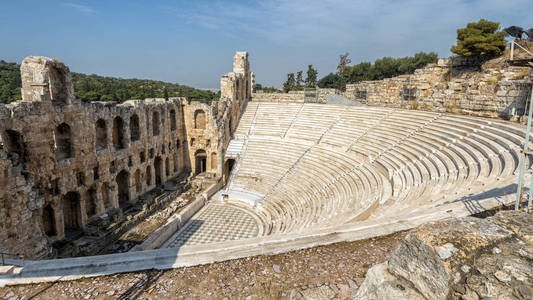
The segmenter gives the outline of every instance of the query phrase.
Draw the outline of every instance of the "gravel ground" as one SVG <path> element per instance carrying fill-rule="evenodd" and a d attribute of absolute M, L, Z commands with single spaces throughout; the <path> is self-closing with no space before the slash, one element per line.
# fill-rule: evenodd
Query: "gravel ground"
<path fill-rule="evenodd" d="M 161 271 L 156 270 L 98 277 L 66 282 L 59 282 L 5 287 L 0 289 L 0 298 L 13 300 L 18 299 L 225 299 L 321 299 L 328 298 L 345 299 L 355 292 L 370 267 L 387 259 L 391 251 L 397 247 L 408 232 L 399 232 L 387 236 L 353 242 L 345 242 L 270 256 L 258 256 L 199 266 Z"/>

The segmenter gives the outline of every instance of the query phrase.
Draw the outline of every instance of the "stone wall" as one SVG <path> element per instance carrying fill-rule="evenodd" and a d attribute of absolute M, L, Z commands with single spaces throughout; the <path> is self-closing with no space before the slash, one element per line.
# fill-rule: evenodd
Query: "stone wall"
<path fill-rule="evenodd" d="M 367 81 L 356 84 L 347 84 L 345 98 L 354 99 L 369 105 L 387 106 L 447 112 L 451 112 L 490 117 L 501 117 L 506 118 L 523 115 L 526 101 L 531 89 L 531 81 L 528 77 L 529 68 L 507 66 L 503 57 L 486 62 L 480 66 L 480 61 L 474 61 L 462 59 L 443 59 L 422 69 L 417 69 L 413 75 L 404 75 L 377 81 Z"/>
<path fill-rule="evenodd" d="M 256 92 L 252 94 L 252 101 L 261 102 L 293 102 L 291 103 L 317 102 L 317 99 L 319 103 L 326 103 L 326 96 L 329 94 L 342 94 L 340 91 L 332 88 L 318 88 L 318 98 L 316 94 L 315 90 L 305 92 L 303 91 L 291 91 L 287 93 L 265 93 L 261 91 Z"/>
<path fill-rule="evenodd" d="M 20 253 L 32 258 L 49 257 L 52 252 L 51 243 L 68 238 L 70 232 L 83 231 L 87 223 L 111 210 L 117 210 L 136 202 L 139 196 L 163 184 L 171 178 L 185 172 L 206 173 L 218 178 L 222 173 L 222 158 L 233 129 L 236 125 L 242 109 L 251 94 L 251 77 L 247 52 L 238 52 L 234 59 L 234 71 L 223 77 L 222 98 L 209 106 L 199 102 L 190 102 L 183 98 L 132 100 L 121 103 L 82 102 L 74 98 L 69 69 L 63 64 L 45 57 L 28 57 L 21 63 L 22 91 L 23 100 L 0 106 L 0 233 L 0 252 Z"/>
<path fill-rule="evenodd" d="M 257 102 L 289 102 L 304 103 L 304 91 L 291 91 L 288 93 L 263 93 L 261 90 L 252 94 L 252 101 Z"/>

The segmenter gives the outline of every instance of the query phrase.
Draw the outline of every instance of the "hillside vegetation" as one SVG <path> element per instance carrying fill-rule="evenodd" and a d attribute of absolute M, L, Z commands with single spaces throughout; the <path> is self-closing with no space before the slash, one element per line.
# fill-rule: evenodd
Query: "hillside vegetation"
<path fill-rule="evenodd" d="M 94 74 L 89 75 L 71 72 L 76 97 L 83 101 L 111 101 L 122 102 L 131 99 L 162 98 L 173 97 L 186 97 L 191 100 L 195 100 L 208 103 L 219 98 L 220 94 L 209 91 L 201 90 L 179 84 L 160 81 L 140 79 L 124 79 L 120 78 L 99 76 Z M 0 60 L 0 103 L 9 103 L 21 99 L 21 82 L 19 65 L 15 63 L 10 63 Z"/>

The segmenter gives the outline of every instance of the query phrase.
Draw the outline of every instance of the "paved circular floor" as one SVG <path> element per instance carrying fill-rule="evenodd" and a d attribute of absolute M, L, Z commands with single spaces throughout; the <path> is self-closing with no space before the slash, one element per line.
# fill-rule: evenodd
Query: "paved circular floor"
<path fill-rule="evenodd" d="M 214 203 L 209 203 L 191 218 L 181 230 L 180 230 L 166 242 L 164 247 L 169 248 L 180 247 L 184 245 L 195 245 L 212 243 L 250 238 L 258 236 L 259 232 L 259 225 L 257 220 L 249 213 L 236 207 L 229 205 Z"/>

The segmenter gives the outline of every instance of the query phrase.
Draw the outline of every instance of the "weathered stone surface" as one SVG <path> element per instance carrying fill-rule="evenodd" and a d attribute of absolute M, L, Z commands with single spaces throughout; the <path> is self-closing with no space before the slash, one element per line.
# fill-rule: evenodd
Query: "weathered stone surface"
<path fill-rule="evenodd" d="M 359 300 L 368 299 L 376 300 L 381 299 L 426 299 L 412 288 L 408 286 L 405 282 L 389 273 L 386 263 L 382 263 L 374 266 L 367 272 L 366 278 L 353 299 Z"/>
<path fill-rule="evenodd" d="M 107 213 L 135 203 L 140 196 L 180 174 L 206 172 L 209 177 L 220 178 L 224 164 L 224 154 L 241 111 L 251 96 L 252 77 L 246 52 L 237 52 L 234 58 L 234 71 L 223 77 L 221 86 L 222 98 L 210 105 L 181 98 L 130 100 L 120 104 L 99 102 L 85 103 L 75 98 L 69 70 L 63 63 L 44 57 L 30 56 L 21 63 L 22 91 L 23 101 L 0 105 L 0 226 L 0 252 L 22 253 L 28 258 L 50 257 L 52 253 L 51 243 L 64 239 L 68 231 L 84 231 L 89 222 Z"/>
<path fill-rule="evenodd" d="M 386 264 L 374 267 L 369 272 L 357 295 L 358 299 L 375 299 L 377 294 L 379 299 L 408 299 L 403 293 L 391 288 L 391 282 L 403 281 L 406 286 L 411 287 L 425 299 L 447 299 L 451 298 L 472 299 L 487 297 L 495 299 L 530 299 L 533 294 L 532 276 L 533 272 L 533 243 L 531 237 L 533 218 L 530 214 L 523 212 L 505 211 L 486 219 L 469 217 L 444 221 L 422 225 L 409 234 L 399 248 L 394 251 Z"/>
<path fill-rule="evenodd" d="M 353 99 L 371 105 L 399 107 L 444 112 L 450 112 L 490 117 L 504 117 L 519 116 L 523 115 L 527 98 L 531 88 L 531 81 L 528 77 L 529 68 L 507 66 L 500 57 L 479 65 L 481 61 L 470 61 L 466 63 L 460 58 L 454 58 L 440 61 L 435 65 L 431 64 L 424 68 L 418 69 L 411 75 L 404 75 L 377 81 L 366 81 L 355 84 L 348 84 L 344 94 L 346 98 Z M 406 96 L 407 89 L 414 89 L 413 97 Z"/>
<path fill-rule="evenodd" d="M 408 235 L 400 247 L 394 251 L 389 260 L 388 268 L 391 273 L 404 278 L 413 283 L 416 289 L 430 299 L 446 299 L 449 292 L 449 286 L 460 279 L 460 267 L 479 249 L 486 247 L 511 236 L 511 232 L 486 220 L 473 218 L 463 218 L 422 225 L 412 233 Z"/>

